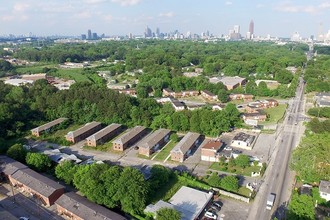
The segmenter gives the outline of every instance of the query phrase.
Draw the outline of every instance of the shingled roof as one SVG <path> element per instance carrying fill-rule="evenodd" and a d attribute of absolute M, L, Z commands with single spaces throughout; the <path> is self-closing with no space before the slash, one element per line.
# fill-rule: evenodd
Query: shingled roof
<path fill-rule="evenodd" d="M 47 130 L 50 128 L 63 122 L 68 119 L 66 118 L 60 118 L 55 120 L 40 126 L 31 130 L 31 131 L 35 131 L 39 132 Z"/>
<path fill-rule="evenodd" d="M 0 158 L 1 168 L 1 172 L 2 172 L 6 175 L 10 175 L 12 178 L 26 186 L 43 196 L 48 197 L 57 190 L 65 187 L 52 180 L 32 170 L 23 164 L 12 159 L 4 156 Z"/>
<path fill-rule="evenodd" d="M 145 130 L 146 128 L 142 126 L 137 126 L 133 128 L 130 131 L 119 137 L 115 140 L 112 142 L 115 143 L 124 145 L 141 132 Z"/>
<path fill-rule="evenodd" d="M 88 137 L 87 139 L 93 140 L 97 140 L 96 141 L 102 138 L 113 131 L 121 127 L 121 124 L 117 124 L 113 123 L 114 124 L 111 124 L 94 134 Z"/>
<path fill-rule="evenodd" d="M 82 134 L 95 127 L 100 125 L 101 123 L 93 121 L 93 122 L 88 123 L 84 126 L 74 131 L 70 131 L 67 135 L 67 136 L 72 137 L 76 137 Z"/>
<path fill-rule="evenodd" d="M 186 154 L 187 151 L 193 146 L 196 141 L 200 136 L 200 134 L 191 132 L 190 132 L 186 134 L 181 140 L 171 151 L 172 152 L 181 152 L 182 154 Z"/>
<path fill-rule="evenodd" d="M 145 148 L 149 148 L 149 149 L 156 145 L 158 143 L 167 135 L 171 132 L 169 129 L 158 129 L 150 135 L 144 139 L 142 141 L 139 146 L 140 147 Z"/>
<path fill-rule="evenodd" d="M 55 203 L 57 205 L 63 208 L 64 208 L 75 215 L 80 217 L 81 219 L 92 220 L 126 220 L 126 218 L 112 211 L 94 203 L 79 195 L 73 192 L 69 192 L 62 195 Z"/>

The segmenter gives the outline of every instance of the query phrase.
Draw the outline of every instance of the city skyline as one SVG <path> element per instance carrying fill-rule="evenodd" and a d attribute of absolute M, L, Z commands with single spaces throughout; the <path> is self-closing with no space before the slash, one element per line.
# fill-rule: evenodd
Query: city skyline
<path fill-rule="evenodd" d="M 1 24 L 0 35 L 14 34 L 18 35 L 30 33 L 41 36 L 52 35 L 65 35 L 78 36 L 84 33 L 89 29 L 101 34 L 112 35 L 127 35 L 131 33 L 142 36 L 147 25 L 155 33 L 158 27 L 163 33 L 178 30 L 183 33 L 189 32 L 198 34 L 208 31 L 217 36 L 225 34 L 237 24 L 240 28 L 240 33 L 244 36 L 248 32 L 251 19 L 254 23 L 254 36 L 264 36 L 268 34 L 281 37 L 290 37 L 293 33 L 297 32 L 303 37 L 315 36 L 321 33 L 326 33 L 330 28 L 330 1 L 316 0 L 312 2 L 305 0 L 284 1 L 258 0 L 245 1 L 231 0 L 210 0 L 206 1 L 190 0 L 177 1 L 173 0 L 162 1 L 157 0 L 61 0 L 44 2 L 40 0 L 13 0 L 0 6 L 0 16 Z"/>

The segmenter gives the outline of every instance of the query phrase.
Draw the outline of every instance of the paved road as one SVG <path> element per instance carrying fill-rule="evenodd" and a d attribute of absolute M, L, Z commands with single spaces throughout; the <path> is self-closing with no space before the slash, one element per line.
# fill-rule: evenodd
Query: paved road
<path fill-rule="evenodd" d="M 302 124 L 299 120 L 301 113 L 303 110 L 303 94 L 304 86 L 303 81 L 301 78 L 297 89 L 296 96 L 293 100 L 290 100 L 284 122 L 278 128 L 274 151 L 271 156 L 269 165 L 264 177 L 263 183 L 250 210 L 248 218 L 249 220 L 261 219 L 265 220 L 273 218 L 275 216 L 279 219 L 283 219 L 288 202 L 290 198 L 294 176 L 294 174 L 288 167 L 291 153 L 294 147 L 298 144 L 303 131 Z M 276 195 L 275 203 L 271 211 L 265 209 L 266 205 L 267 197 L 270 193 L 275 193 Z"/>

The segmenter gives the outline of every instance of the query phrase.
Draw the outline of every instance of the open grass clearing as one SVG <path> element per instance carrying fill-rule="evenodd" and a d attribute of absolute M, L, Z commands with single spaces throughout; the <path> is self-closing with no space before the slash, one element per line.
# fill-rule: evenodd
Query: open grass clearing
<path fill-rule="evenodd" d="M 167 158 L 170 153 L 170 151 L 174 148 L 177 143 L 177 142 L 170 141 L 157 155 L 154 159 L 155 160 L 159 161 L 163 161 Z"/>
<path fill-rule="evenodd" d="M 243 168 L 238 166 L 229 166 L 228 164 L 226 165 L 221 165 L 220 163 L 216 162 L 212 164 L 211 163 L 210 169 L 220 171 L 222 171 L 235 174 L 246 176 L 251 176 L 251 173 L 254 172 L 258 172 L 262 169 L 261 168 L 260 166 L 251 166 Z"/>
<path fill-rule="evenodd" d="M 264 110 L 269 117 L 268 121 L 262 122 L 259 123 L 262 125 L 275 124 L 279 122 L 283 117 L 287 107 L 287 104 L 279 104 L 279 105 L 273 108 L 269 108 Z"/>

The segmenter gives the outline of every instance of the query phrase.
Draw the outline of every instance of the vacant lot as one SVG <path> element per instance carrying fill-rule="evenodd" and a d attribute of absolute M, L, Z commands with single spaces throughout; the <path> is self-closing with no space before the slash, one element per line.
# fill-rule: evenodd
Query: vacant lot
<path fill-rule="evenodd" d="M 281 119 L 282 119 L 287 107 L 287 104 L 279 104 L 277 107 L 265 109 L 266 114 L 269 115 L 269 120 L 264 122 L 259 123 L 262 125 L 272 124 L 276 123 Z"/>

